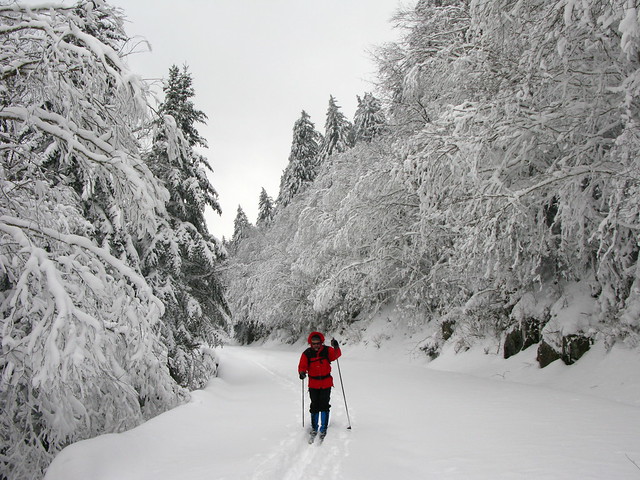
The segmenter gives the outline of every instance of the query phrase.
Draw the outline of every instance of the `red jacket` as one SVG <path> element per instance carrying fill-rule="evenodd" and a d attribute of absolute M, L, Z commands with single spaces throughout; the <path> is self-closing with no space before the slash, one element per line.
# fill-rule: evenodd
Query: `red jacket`
<path fill-rule="evenodd" d="M 299 373 L 303 372 L 308 373 L 309 379 L 309 388 L 316 389 L 324 389 L 333 387 L 333 379 L 331 376 L 331 367 L 330 362 L 334 361 L 341 356 L 341 349 L 322 345 L 317 352 L 311 347 L 304 351 L 301 356 L 298 368 Z M 309 337 L 309 343 L 312 336 L 319 335 L 323 343 L 324 341 L 324 336 L 318 332 L 313 332 Z"/>

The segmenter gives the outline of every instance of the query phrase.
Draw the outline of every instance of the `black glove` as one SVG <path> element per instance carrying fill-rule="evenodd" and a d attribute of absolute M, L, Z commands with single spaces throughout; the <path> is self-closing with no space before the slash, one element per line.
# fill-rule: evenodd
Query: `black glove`
<path fill-rule="evenodd" d="M 332 339 L 331 342 L 332 347 L 336 349 L 339 349 L 339 345 L 337 341 L 338 340 Z"/>
<path fill-rule="evenodd" d="M 303 380 L 306 378 L 306 372 L 301 372 L 299 373 L 299 377 L 302 381 Z"/>

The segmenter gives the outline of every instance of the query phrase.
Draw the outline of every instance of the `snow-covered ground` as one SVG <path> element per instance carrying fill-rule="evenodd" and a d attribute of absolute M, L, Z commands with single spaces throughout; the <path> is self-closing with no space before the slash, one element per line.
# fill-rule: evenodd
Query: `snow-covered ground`
<path fill-rule="evenodd" d="M 475 350 L 458 356 L 446 352 L 431 364 L 408 352 L 403 342 L 381 348 L 345 345 L 340 363 L 352 426 L 349 430 L 337 369 L 334 365 L 336 384 L 332 398 L 332 423 L 325 443 L 308 446 L 302 424 L 302 386 L 295 369 L 303 347 L 226 347 L 220 350 L 221 372 L 204 390 L 193 393 L 192 401 L 127 432 L 103 436 L 71 445 L 57 456 L 46 475 L 45 480 L 95 480 L 334 479 L 357 480 L 434 478 L 439 479 L 640 479 L 640 372 L 637 353 L 615 348 L 607 354 L 597 345 L 576 365 L 569 367 L 557 362 L 542 370 L 535 365 L 535 347 L 507 360 Z M 309 401 L 304 391 L 305 410 Z"/>

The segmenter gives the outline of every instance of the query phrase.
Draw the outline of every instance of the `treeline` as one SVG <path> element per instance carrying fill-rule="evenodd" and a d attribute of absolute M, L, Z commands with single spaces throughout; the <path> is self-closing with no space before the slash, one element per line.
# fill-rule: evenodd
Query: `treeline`
<path fill-rule="evenodd" d="M 375 117 L 385 121 L 375 132 L 327 155 L 328 127 L 323 137 L 310 133 L 321 147 L 307 150 L 314 175 L 299 174 L 296 152 L 305 115 L 296 124 L 290 162 L 283 175 L 277 202 L 269 201 L 269 220 L 251 226 L 245 218 L 237 224 L 232 254 L 224 273 L 237 336 L 246 343 L 273 334 L 293 340 L 312 327 L 349 333 L 349 326 L 385 305 L 399 305 L 411 317 L 437 327 L 422 347 L 435 357 L 447 340 L 465 349 L 477 338 L 492 337 L 504 342 L 505 333 L 520 328 L 522 344 L 532 339 L 561 354 L 567 346 L 566 332 L 578 335 L 588 344 L 596 340 L 637 345 L 640 326 L 640 273 L 638 261 L 640 222 L 639 108 L 640 78 L 638 10 L 624 1 L 510 1 L 420 0 L 414 7 L 397 13 L 393 20 L 402 33 L 401 40 L 377 48 L 379 110 Z M 589 312 L 575 312 L 571 325 L 558 324 L 554 304 L 582 301 L 571 292 L 588 290 Z"/>
<path fill-rule="evenodd" d="M 70 443 L 103 433 L 126 430 L 186 399 L 189 389 L 200 387 L 216 372 L 216 360 L 210 348 L 227 335 L 230 319 L 216 267 L 225 254 L 222 244 L 209 234 L 204 219 L 204 208 L 219 210 L 217 194 L 207 178 L 208 161 L 194 149 L 205 144 L 194 125 L 207 119 L 193 104 L 192 78 L 186 68 L 171 67 L 164 85 L 164 101 L 158 106 L 150 102 L 149 87 L 130 71 L 123 59 L 131 45 L 124 31 L 122 13 L 101 1 L 83 1 L 73 6 L 26 6 L 0 1 L 0 267 L 1 356 L 0 369 L 0 477 L 14 480 L 38 478 L 56 453 Z"/>

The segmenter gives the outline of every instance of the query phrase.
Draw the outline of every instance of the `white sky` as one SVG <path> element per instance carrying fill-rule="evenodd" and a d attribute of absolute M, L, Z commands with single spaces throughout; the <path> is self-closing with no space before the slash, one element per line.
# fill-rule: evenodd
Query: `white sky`
<path fill-rule="evenodd" d="M 170 65 L 187 65 L 194 79 L 195 105 L 209 116 L 208 125 L 198 125 L 199 132 L 208 140 L 209 148 L 204 152 L 215 171 L 211 180 L 218 193 L 223 215 L 207 215 L 210 231 L 219 238 L 230 238 L 238 205 L 242 205 L 251 222 L 255 224 L 260 191 L 263 186 L 273 198 L 277 197 L 281 175 L 288 161 L 293 125 L 303 109 L 309 114 L 317 129 L 323 133 L 329 95 L 333 95 L 351 121 L 357 104 L 356 97 L 374 89 L 372 82 L 376 69 L 368 50 L 398 36 L 389 20 L 399 6 L 409 2 L 393 0 L 111 0 L 112 4 L 123 8 L 130 23 L 126 27 L 128 35 L 144 37 L 151 45 L 152 52 L 129 56 L 129 63 L 133 71 L 148 79 L 166 78 Z"/>

